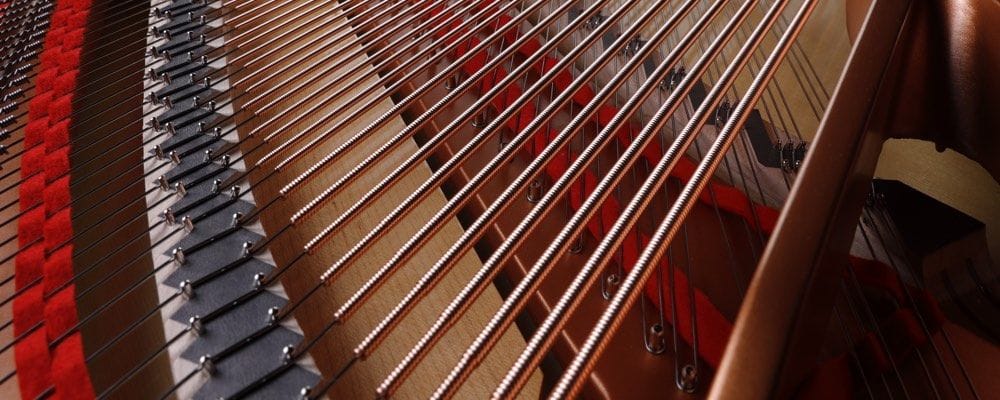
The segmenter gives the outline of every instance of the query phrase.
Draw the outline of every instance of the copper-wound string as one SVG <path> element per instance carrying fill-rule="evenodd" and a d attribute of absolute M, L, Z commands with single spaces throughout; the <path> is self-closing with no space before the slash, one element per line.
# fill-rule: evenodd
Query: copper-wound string
<path fill-rule="evenodd" d="M 720 161 L 720 156 L 732 145 L 736 132 L 747 120 L 749 110 L 760 98 L 762 85 L 766 85 L 774 75 L 776 64 L 784 57 L 815 5 L 815 0 L 806 0 L 773 50 L 734 110 L 730 118 L 718 134 L 711 147 L 653 235 L 650 241 L 611 302 L 549 396 L 555 399 L 575 396 L 581 388 L 583 379 L 589 372 L 606 345 L 608 338 L 620 324 L 623 317 L 621 311 L 633 304 L 641 293 L 639 289 L 651 274 L 653 265 L 662 257 L 666 246 L 693 205 L 694 199 L 704 188 Z M 769 14 L 754 33 L 769 29 L 786 3 L 776 2 Z M 620 227 L 630 214 L 634 214 L 643 200 L 637 195 L 616 222 L 616 227 Z M 642 193 L 662 184 L 659 179 L 647 179 L 646 183 L 653 183 L 657 185 L 644 185 Z M 658 163 L 656 172 L 664 173 L 661 167 L 673 156 L 669 154 Z M 739 61 L 729 66 L 746 63 L 745 47 L 738 56 Z M 615 233 L 608 235 L 602 244 L 612 241 Z M 592 257 L 588 264 L 598 258 Z"/>
<path fill-rule="evenodd" d="M 525 141 L 552 117 L 568 100 L 580 85 L 589 82 L 591 76 L 615 54 L 615 48 L 605 52 L 606 56 L 581 74 L 571 85 L 557 97 L 508 143 L 461 189 L 407 242 L 379 272 L 393 270 L 406 260 L 415 248 L 439 228 L 441 223 L 454 215 L 471 197 L 483 182 L 497 172 Z M 448 252 L 443 265 L 441 261 L 432 266 L 403 299 L 366 338 L 356 349 L 356 353 L 364 355 L 371 351 L 398 322 L 415 303 L 423 297 L 424 292 L 435 285 L 437 281 L 453 264 L 456 254 Z M 617 10 L 613 16 L 584 39 L 544 76 L 525 92 L 528 96 L 548 85 L 548 75 L 556 74 L 567 66 L 564 62 L 573 60 L 611 26 L 610 22 L 614 21 L 631 6 Z M 488 211 L 465 232 L 452 248 L 464 248 L 482 234 L 482 219 L 495 217 L 495 212 Z M 486 127 L 487 131 L 499 128 L 524 101 L 518 101 L 510 106 Z M 522 178 L 511 183 L 508 187 L 519 188 L 533 173 L 529 166 L 522 174 Z M 580 15 L 577 20 L 582 20 L 597 10 L 602 3 L 598 1 Z M 345 313 L 350 310 L 348 302 L 342 309 Z M 374 283 L 365 288 L 374 287 Z M 531 98 L 522 97 L 525 101 Z"/>
<path fill-rule="evenodd" d="M 653 88 L 658 87 L 658 80 L 654 79 L 648 82 L 613 120 L 611 124 L 604 128 L 587 149 L 583 149 L 581 154 L 567 170 L 566 174 L 550 188 L 519 226 L 513 230 L 506 241 L 497 249 L 486 263 L 474 282 L 480 283 L 489 281 L 482 278 L 489 274 L 493 274 L 511 253 L 513 249 L 546 211 L 583 170 L 592 158 L 630 114 L 636 111 L 637 107 Z M 581 226 L 571 219 L 564 229 L 512 292 L 498 314 L 490 323 L 487 330 L 480 335 L 463 357 L 459 365 L 452 369 L 452 379 L 457 379 L 468 367 L 466 363 L 475 362 L 478 358 L 474 355 L 480 352 L 478 347 L 492 345 L 489 341 L 497 336 L 488 329 L 494 329 L 499 325 L 502 313 L 511 309 L 514 302 L 525 299 L 523 295 L 531 291 L 525 288 L 536 281 L 542 270 L 541 266 L 550 264 L 556 254 L 562 254 L 562 249 L 557 248 L 566 246 L 572 238 L 579 234 L 579 230 L 569 231 L 574 227 Z M 692 40 L 714 15 L 710 13 L 703 17 L 694 30 L 686 36 L 686 40 L 661 63 L 654 75 L 658 78 L 665 75 L 683 52 L 690 46 Z M 664 32 L 674 28 L 679 20 L 683 18 L 691 9 L 693 2 L 689 2 L 681 7 L 652 39 L 653 47 L 662 37 Z M 603 101 L 596 101 L 589 104 L 588 109 L 575 117 L 578 122 Z M 641 52 L 630 61 L 630 67 L 636 67 L 646 54 Z M 491 210 L 498 208 L 509 199 L 503 195 L 491 206 Z M 460 296 L 453 301 L 449 308 L 458 307 L 468 302 Z M 603 88 L 600 97 L 607 97 L 617 86 Z M 674 95 L 673 104 L 677 104 L 684 94 L 682 90 Z M 529 169 L 538 168 L 545 159 L 540 157 Z M 472 288 L 468 286 L 461 296 L 468 296 Z M 542 155 L 555 149 L 551 146 L 544 149 Z M 619 76 L 616 82 L 621 83 L 625 76 Z M 439 388 L 439 395 L 449 390 Z M 587 212 L 588 203 L 580 207 Z M 631 38 L 623 36 L 622 43 Z M 647 129 L 646 136 L 652 135 Z M 504 323 L 511 323 L 509 318 Z M 523 176 L 523 180 L 530 176 Z M 520 187 L 516 184 L 511 187 Z M 508 192 L 506 196 L 513 195 Z"/>
<path fill-rule="evenodd" d="M 557 238 L 550 246 L 532 269 L 544 274 L 546 262 L 551 263 L 572 229 L 579 230 L 603 202 L 611 188 L 618 184 L 641 150 L 664 125 L 677 108 L 685 103 L 687 93 L 704 72 L 707 66 L 718 54 L 727 42 L 732 39 L 734 27 L 739 25 L 745 19 L 756 2 L 748 1 L 741 7 L 739 15 L 728 22 L 726 32 L 715 39 L 709 51 L 703 54 L 692 68 L 682 79 L 680 84 L 642 130 L 637 141 L 631 143 L 625 153 L 601 180 Z M 579 299 L 579 290 L 586 290 L 575 280 L 545 321 L 538 329 L 512 370 L 504 379 L 495 396 L 506 396 L 507 391 L 516 392 L 526 379 L 524 373 L 537 365 L 544 351 L 534 351 L 539 347 L 548 348 L 554 341 L 553 333 L 561 329 L 564 319 L 558 317 L 564 309 L 574 309 Z M 586 270 L 586 277 L 577 276 L 578 280 L 587 279 L 587 288 L 592 284 L 597 270 L 613 255 L 615 247 L 597 246 L 593 257 L 602 256 L 602 264 L 591 263 L 592 268 Z M 703 124 L 718 100 L 718 87 L 704 101 L 691 124 Z M 689 144 L 693 138 L 688 128 L 675 139 L 674 146 L 667 151 L 666 159 L 683 151 L 679 143 Z M 516 292 L 518 296 L 510 296 L 508 300 L 524 296 L 534 290 L 527 287 L 529 282 L 538 285 L 538 280 L 533 274 L 531 280 L 523 279 Z M 509 322 L 513 313 L 502 307 L 502 312 L 494 316 L 494 321 L 501 318 Z M 699 20 L 694 32 L 700 35 L 704 31 L 708 20 Z M 717 1 L 709 15 L 714 18 L 724 3 Z M 613 226 L 605 235 L 604 242 L 616 232 Z M 623 235 L 632 230 L 630 225 L 618 231 Z M 640 191 L 635 196 L 644 198 L 646 202 L 651 201 Z M 616 239 L 621 242 L 625 236 L 617 235 Z M 488 337 L 485 330 L 480 338 Z M 658 82 L 646 82 L 651 85 Z"/>

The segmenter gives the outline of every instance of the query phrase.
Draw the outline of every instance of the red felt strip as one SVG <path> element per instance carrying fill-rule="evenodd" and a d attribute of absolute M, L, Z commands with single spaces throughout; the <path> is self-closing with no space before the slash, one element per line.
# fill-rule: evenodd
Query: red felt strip
<path fill-rule="evenodd" d="M 25 180 L 20 191 L 20 206 L 24 212 L 18 221 L 20 252 L 15 262 L 16 285 L 22 289 L 42 279 L 42 284 L 33 286 L 14 300 L 14 325 L 17 332 L 35 329 L 29 338 L 15 345 L 15 358 L 21 395 L 26 398 L 33 398 L 54 386 L 56 398 L 89 399 L 94 396 L 84 360 L 79 332 L 57 343 L 52 340 L 68 332 L 77 322 L 74 285 L 61 286 L 73 280 L 72 245 L 65 245 L 72 237 L 69 149 L 69 136 L 83 40 L 91 2 L 87 0 L 57 0 L 39 58 L 39 73 L 35 83 L 35 97 L 28 103 L 28 120 L 25 130 L 25 151 L 21 160 L 21 175 Z"/>

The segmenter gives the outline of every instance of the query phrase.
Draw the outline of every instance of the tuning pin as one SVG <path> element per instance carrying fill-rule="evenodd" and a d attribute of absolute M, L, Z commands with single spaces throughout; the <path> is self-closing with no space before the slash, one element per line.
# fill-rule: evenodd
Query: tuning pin
<path fill-rule="evenodd" d="M 176 193 L 178 197 L 184 197 L 187 193 L 185 185 L 181 182 L 177 182 L 174 186 L 175 193 Z"/>
<path fill-rule="evenodd" d="M 157 8 L 153 8 L 153 9 L 151 12 L 152 15 L 157 18 L 162 18 L 163 15 L 162 12 L 159 7 L 155 7 Z"/>
<path fill-rule="evenodd" d="M 206 149 L 204 152 L 204 156 L 203 160 L 204 162 L 208 162 L 212 160 L 213 152 L 211 149 Z"/>
<path fill-rule="evenodd" d="M 157 75 L 154 68 L 149 68 L 147 72 L 147 78 L 150 80 L 155 80 L 157 76 Z"/>
<path fill-rule="evenodd" d="M 300 389 L 299 393 L 300 399 L 306 400 L 310 398 L 310 395 L 312 391 L 312 387 L 310 386 L 305 386 Z"/>
<path fill-rule="evenodd" d="M 236 227 L 240 226 L 242 219 L 244 215 L 241 213 L 237 212 L 232 215 L 231 223 L 231 227 Z M 245 242 L 244 245 L 246 244 Z"/>
<path fill-rule="evenodd" d="M 199 363 L 200 369 L 203 374 L 209 376 L 214 375 L 215 371 L 215 367 L 213 359 L 210 355 L 205 355 L 199 358 Z"/>
<path fill-rule="evenodd" d="M 161 81 L 168 85 L 171 84 L 171 80 L 170 75 L 165 72 L 160 74 Z"/>
<path fill-rule="evenodd" d="M 212 193 L 216 193 L 216 194 L 220 192 L 223 181 L 220 179 L 215 179 L 212 184 L 211 191 Z"/>
<path fill-rule="evenodd" d="M 241 253 L 241 257 L 248 257 L 252 255 L 253 251 L 254 242 L 250 241 L 245 241 L 242 245 Z"/>
<path fill-rule="evenodd" d="M 182 218 L 181 222 L 183 227 L 185 231 L 189 233 L 193 231 L 194 230 L 194 226 L 193 221 L 190 216 L 186 216 Z"/>
<path fill-rule="evenodd" d="M 172 260 L 176 265 L 180 266 L 186 264 L 186 257 L 183 248 L 177 246 L 172 252 Z"/>
<path fill-rule="evenodd" d="M 160 99 L 156 96 L 154 92 L 149 92 L 148 97 L 148 102 L 151 104 L 157 105 L 161 104 L 161 103 Z"/>
<path fill-rule="evenodd" d="M 478 114 L 474 117 L 472 122 L 472 126 L 480 129 L 484 128 L 489 123 L 489 119 L 488 112 L 484 110 Z"/>
<path fill-rule="evenodd" d="M 169 96 L 162 98 L 162 102 L 165 108 L 168 110 L 173 108 L 173 104 L 171 99 Z"/>
<path fill-rule="evenodd" d="M 176 134 L 176 129 L 173 124 L 172 122 L 168 122 L 164 124 L 163 125 L 164 129 L 168 132 L 167 133 L 171 135 L 171 136 Z"/>
<path fill-rule="evenodd" d="M 199 133 L 203 133 L 205 132 L 206 124 L 204 121 L 199 121 L 197 124 L 197 132 Z"/>
<path fill-rule="evenodd" d="M 195 17 L 193 11 L 189 11 L 187 14 L 188 20 L 190 21 L 194 21 Z"/>
<path fill-rule="evenodd" d="M 195 73 L 190 73 L 189 75 L 189 79 L 192 84 L 196 84 L 197 82 L 197 77 Z"/>
<path fill-rule="evenodd" d="M 679 389 L 687 393 L 692 393 L 695 391 L 697 384 L 697 370 L 692 364 L 688 364 L 682 367 L 678 382 L 677 382 Z"/>
<path fill-rule="evenodd" d="M 230 158 L 228 154 L 224 154 L 220 159 L 222 166 L 227 167 L 229 167 L 230 163 Z"/>
<path fill-rule="evenodd" d="M 629 41 L 626 45 L 623 50 L 623 54 L 627 57 L 631 57 L 635 56 L 646 42 L 640 37 L 635 37 Z"/>
<path fill-rule="evenodd" d="M 599 13 L 590 17 L 586 22 L 584 27 L 588 30 L 594 30 L 598 28 L 600 24 L 604 21 L 605 17 Z"/>
<path fill-rule="evenodd" d="M 165 29 L 161 31 L 162 36 L 165 40 L 169 41 L 172 39 L 172 35 L 170 30 Z"/>
<path fill-rule="evenodd" d="M 200 36 L 199 34 L 199 40 L 201 44 L 206 44 L 207 42 L 207 38 L 205 34 L 201 34 Z"/>
<path fill-rule="evenodd" d="M 235 185 L 231 187 L 230 192 L 230 198 L 235 199 L 239 198 L 240 194 L 241 191 L 239 185 Z"/>
<path fill-rule="evenodd" d="M 170 52 L 166 50 L 160 52 L 160 57 L 164 60 L 168 62 L 172 61 L 172 57 Z M 168 41 L 169 39 L 169 31 L 167 31 L 166 33 L 165 31 Z"/>
<path fill-rule="evenodd" d="M 176 222 L 176 218 L 174 213 L 172 209 L 170 208 L 166 208 L 162 213 L 167 225 L 172 225 Z"/>
<path fill-rule="evenodd" d="M 202 55 L 200 58 L 201 62 L 203 65 L 207 65 L 208 63 L 207 55 Z"/>
<path fill-rule="evenodd" d="M 161 146 L 157 144 L 158 145 L 154 145 L 153 152 L 154 158 L 157 160 L 162 160 L 166 157 Z"/>
<path fill-rule="evenodd" d="M 664 330 L 662 324 L 656 323 L 649 328 L 645 342 L 645 346 L 648 352 L 655 354 L 660 354 L 664 352 L 666 348 L 666 343 L 664 337 Z"/>
<path fill-rule="evenodd" d="M 206 25 L 207 20 L 206 16 L 204 14 L 199 17 L 200 24 L 204 25 L 205 23 Z"/>
<path fill-rule="evenodd" d="M 208 103 L 208 109 L 211 111 L 215 111 L 216 109 L 216 103 L 214 100 L 210 100 Z"/>
<path fill-rule="evenodd" d="M 278 321 L 280 314 L 280 308 L 276 306 L 269 308 L 268 313 L 268 321 L 272 323 Z"/>
<path fill-rule="evenodd" d="M 194 61 L 196 57 L 194 53 L 195 52 L 189 51 L 187 53 L 187 58 L 189 62 L 193 62 Z"/>
<path fill-rule="evenodd" d="M 460 78 L 457 72 L 446 79 L 444 85 L 445 89 L 450 90 L 457 88 L 460 84 Z"/>
<path fill-rule="evenodd" d="M 221 138 L 223 134 L 222 129 L 221 127 L 214 127 L 213 129 L 213 133 L 217 138 Z"/>
<path fill-rule="evenodd" d="M 526 196 L 528 201 L 532 203 L 537 203 L 541 199 L 542 195 L 542 185 L 541 181 L 536 179 L 532 181 L 529 185 L 528 191 Z"/>
<path fill-rule="evenodd" d="M 169 189 L 169 183 L 165 177 L 166 176 L 160 175 L 156 180 L 157 185 L 158 185 L 162 192 L 163 191 L 168 191 Z"/>
<path fill-rule="evenodd" d="M 284 347 L 282 351 L 282 361 L 287 362 L 291 361 L 294 355 L 295 348 L 293 345 L 289 344 Z"/>
<path fill-rule="evenodd" d="M 194 288 L 189 280 L 185 280 L 180 283 L 179 288 L 179 293 L 186 299 L 190 299 L 194 297 Z"/>
<path fill-rule="evenodd" d="M 196 336 L 200 336 L 204 331 L 204 326 L 200 316 L 192 316 L 189 320 L 189 328 L 192 333 Z"/>
<path fill-rule="evenodd" d="M 212 82 L 210 77 L 206 76 L 207 77 L 203 78 L 203 86 L 207 88 L 209 88 L 210 87 Z"/>
<path fill-rule="evenodd" d="M 730 109 L 730 102 L 727 100 L 723 100 L 716 110 L 715 117 L 715 125 L 722 126 L 729 119 Z"/>
<path fill-rule="evenodd" d="M 154 131 L 158 132 L 162 130 L 162 126 L 158 118 L 154 116 L 150 120 L 150 125 L 153 129 Z"/>
<path fill-rule="evenodd" d="M 264 279 L 266 276 L 263 272 L 259 272 L 253 275 L 253 287 L 258 289 L 264 286 Z"/>

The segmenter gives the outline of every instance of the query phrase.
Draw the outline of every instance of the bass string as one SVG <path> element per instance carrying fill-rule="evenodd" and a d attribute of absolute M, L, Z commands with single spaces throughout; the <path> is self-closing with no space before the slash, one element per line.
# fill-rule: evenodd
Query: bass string
<path fill-rule="evenodd" d="M 604 350 L 608 335 L 616 330 L 622 319 L 620 311 L 634 303 L 638 295 L 637 289 L 650 275 L 650 265 L 657 262 L 664 252 L 663 244 L 668 243 L 677 229 L 678 222 L 683 221 L 692 204 L 692 200 L 706 185 L 707 179 L 719 165 L 719 155 L 727 150 L 733 141 L 733 131 L 747 120 L 747 108 L 753 106 L 760 97 L 760 87 L 773 79 L 775 66 L 784 57 L 815 5 L 814 1 L 805 0 L 788 28 L 784 33 L 746 93 L 741 99 L 734 112 L 695 171 L 693 176 L 672 206 L 666 217 L 660 224 L 636 265 L 625 280 L 622 287 L 626 289 L 618 292 L 598 321 L 587 340 L 550 394 L 550 398 L 562 398 L 574 396 L 582 387 L 582 377 L 587 375 L 596 361 L 596 357 Z M 780 13 L 786 3 L 776 2 L 766 18 L 755 31 L 770 29 L 775 19 L 774 12 Z M 745 64 L 745 56 L 741 49 L 740 64 Z M 637 204 L 633 201 L 629 208 Z"/>

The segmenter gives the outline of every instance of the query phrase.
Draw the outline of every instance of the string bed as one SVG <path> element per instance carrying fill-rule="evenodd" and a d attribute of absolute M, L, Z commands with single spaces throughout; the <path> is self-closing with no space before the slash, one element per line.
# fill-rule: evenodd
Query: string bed
<path fill-rule="evenodd" d="M 15 1 L 0 10 L 3 40 L 4 105 L 0 113 L 5 143 L 0 192 L 0 248 L 13 248 L 0 264 L 13 266 L 0 284 L 12 316 L 0 316 L 0 355 L 15 358 L 0 384 L 16 381 L 21 397 L 261 397 L 616 397 L 629 393 L 708 394 L 721 368 L 738 313 L 782 218 L 781 211 L 796 182 L 832 100 L 848 46 L 821 52 L 808 45 L 830 22 L 808 23 L 838 7 L 817 0 L 509 1 L 462 0 L 224 1 L 131 1 L 112 6 L 84 1 Z M 880 190 L 874 187 L 838 273 L 820 358 L 803 375 L 797 396 L 980 398 L 978 371 L 959 349 L 977 341 L 951 323 L 910 262 Z M 118 106 L 93 100 L 101 91 L 116 90 Z M 121 348 L 135 350 L 104 373 Z"/>

